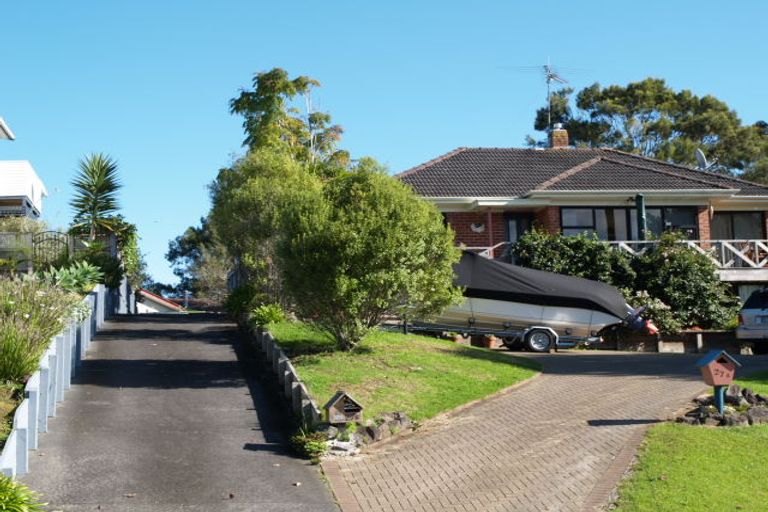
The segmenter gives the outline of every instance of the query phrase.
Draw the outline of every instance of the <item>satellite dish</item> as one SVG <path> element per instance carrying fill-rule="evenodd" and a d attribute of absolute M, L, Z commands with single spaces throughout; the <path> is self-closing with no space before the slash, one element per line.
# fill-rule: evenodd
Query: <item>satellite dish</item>
<path fill-rule="evenodd" d="M 707 170 L 710 166 L 703 151 L 699 148 L 696 148 L 695 152 L 695 156 L 697 160 L 699 169 L 703 170 Z"/>

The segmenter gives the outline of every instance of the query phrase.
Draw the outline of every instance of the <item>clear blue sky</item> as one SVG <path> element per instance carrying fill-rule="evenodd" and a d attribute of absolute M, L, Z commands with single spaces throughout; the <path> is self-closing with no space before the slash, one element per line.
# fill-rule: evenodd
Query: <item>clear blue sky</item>
<path fill-rule="evenodd" d="M 152 275 L 161 282 L 174 280 L 163 257 L 168 242 L 209 210 L 207 183 L 242 150 L 241 120 L 228 114 L 228 100 L 249 83 L 253 73 L 277 66 L 318 79 L 323 85 L 313 97 L 316 106 L 331 113 L 346 130 L 343 145 L 356 157 L 370 154 L 398 172 L 459 146 L 521 146 L 532 129 L 533 114 L 545 97 L 542 77 L 511 68 L 546 63 L 587 70 L 564 74 L 577 89 L 594 82 L 623 84 L 649 76 L 665 78 L 672 86 L 722 98 L 748 122 L 768 118 L 768 72 L 766 68 L 768 3 L 756 0 L 743 2 L 673 1 L 618 2 L 408 1 L 369 2 L 145 1 L 49 1 L 0 3 L 0 112 L 18 136 L 14 143 L 0 143 L 0 159 L 29 159 L 49 188 L 44 217 L 55 227 L 69 224 L 68 197 L 78 158 L 90 152 L 105 151 L 118 158 L 123 179 L 122 204 L 125 216 L 138 225 Z"/>

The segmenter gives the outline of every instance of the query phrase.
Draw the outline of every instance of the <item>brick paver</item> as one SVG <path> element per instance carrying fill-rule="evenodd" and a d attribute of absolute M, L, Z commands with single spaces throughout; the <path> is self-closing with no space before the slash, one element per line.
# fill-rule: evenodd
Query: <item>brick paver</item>
<path fill-rule="evenodd" d="M 422 431 L 373 449 L 362 456 L 325 464 L 330 480 L 344 511 L 536 511 L 549 512 L 593 510 L 606 504 L 609 494 L 627 467 L 645 429 L 653 423 L 667 418 L 705 388 L 694 364 L 699 355 L 606 353 L 572 351 L 548 355 L 525 355 L 542 363 L 545 373 L 514 390 L 461 411 L 450 418 L 429 422 Z M 745 372 L 768 367 L 768 358 L 742 357 Z"/>

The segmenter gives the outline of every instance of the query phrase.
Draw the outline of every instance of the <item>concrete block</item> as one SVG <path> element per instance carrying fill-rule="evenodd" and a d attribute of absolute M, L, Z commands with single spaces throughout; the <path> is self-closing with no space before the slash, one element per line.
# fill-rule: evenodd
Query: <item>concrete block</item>
<path fill-rule="evenodd" d="M 23 400 L 17 408 L 14 416 L 13 427 L 16 433 L 16 475 L 22 475 L 28 472 L 29 457 L 28 446 L 28 408 L 29 404 L 27 400 Z"/>
<path fill-rule="evenodd" d="M 28 381 L 25 387 L 24 395 L 29 404 L 28 411 L 29 411 L 28 420 L 29 429 L 28 432 L 28 447 L 33 450 L 37 449 L 38 445 L 39 413 L 40 406 L 39 402 L 40 394 L 40 371 L 33 374 Z"/>
<path fill-rule="evenodd" d="M 56 360 L 56 392 L 55 396 L 57 402 L 62 401 L 64 396 L 64 390 L 65 368 L 67 362 L 64 344 L 66 343 L 63 335 L 58 335 L 55 339 L 57 359 Z"/>
<path fill-rule="evenodd" d="M 292 372 L 286 370 L 284 371 L 283 382 L 284 394 L 285 398 L 290 399 L 292 398 L 292 385 L 294 381 Z"/>
<path fill-rule="evenodd" d="M 54 417 L 56 408 L 57 386 L 58 374 L 57 357 L 55 345 L 49 348 L 48 363 L 49 373 L 46 403 L 47 411 L 46 411 L 49 417 Z"/>
<path fill-rule="evenodd" d="M 294 413 L 299 414 L 301 410 L 302 404 L 302 387 L 300 382 L 294 381 L 291 386 L 292 386 L 291 397 L 292 405 L 292 409 Z"/>

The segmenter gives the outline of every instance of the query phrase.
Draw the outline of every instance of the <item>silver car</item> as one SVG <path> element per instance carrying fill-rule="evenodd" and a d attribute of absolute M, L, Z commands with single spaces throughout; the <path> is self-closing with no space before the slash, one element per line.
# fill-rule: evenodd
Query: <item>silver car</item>
<path fill-rule="evenodd" d="M 761 340 L 768 339 L 768 288 L 763 288 L 752 293 L 743 306 L 739 314 L 739 326 L 736 331 L 736 338 L 744 340 Z"/>

